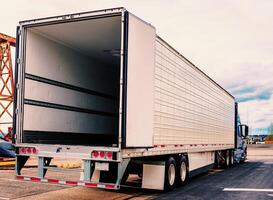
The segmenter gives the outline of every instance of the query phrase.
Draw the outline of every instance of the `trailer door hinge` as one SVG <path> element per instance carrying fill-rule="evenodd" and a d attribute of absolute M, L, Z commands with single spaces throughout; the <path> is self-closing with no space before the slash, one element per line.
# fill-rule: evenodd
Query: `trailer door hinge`
<path fill-rule="evenodd" d="M 18 29 L 18 36 L 22 35 L 21 34 L 21 29 Z"/>

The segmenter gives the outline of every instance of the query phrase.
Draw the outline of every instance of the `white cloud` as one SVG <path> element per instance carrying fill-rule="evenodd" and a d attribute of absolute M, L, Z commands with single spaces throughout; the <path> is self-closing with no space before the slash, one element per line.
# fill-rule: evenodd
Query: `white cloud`
<path fill-rule="evenodd" d="M 253 129 L 262 128 L 267 128 L 272 121 L 273 123 L 273 80 L 272 76 L 273 72 L 273 58 L 271 63 L 266 63 L 262 61 L 251 63 L 248 62 L 235 64 L 236 68 L 235 72 L 232 69 L 228 70 L 221 74 L 218 74 L 216 79 L 220 80 L 225 87 L 238 99 L 239 103 L 240 113 L 243 123 L 248 123 Z"/>
<path fill-rule="evenodd" d="M 240 113 L 242 118 L 242 122 L 245 123 L 249 123 L 253 129 L 261 128 L 265 128 L 268 127 L 270 122 L 273 122 L 273 98 L 271 95 L 271 98 L 269 100 L 265 101 L 258 101 L 256 100 L 248 102 L 244 102 L 240 104 Z"/>

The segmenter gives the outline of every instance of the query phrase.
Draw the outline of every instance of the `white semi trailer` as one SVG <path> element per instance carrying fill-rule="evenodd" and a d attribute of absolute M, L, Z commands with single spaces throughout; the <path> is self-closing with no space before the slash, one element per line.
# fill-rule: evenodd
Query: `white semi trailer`
<path fill-rule="evenodd" d="M 229 167 L 233 165 L 235 151 L 239 146 L 241 151 L 236 151 L 237 161 L 244 160 L 246 152 L 242 143 L 240 131 L 234 97 L 225 90 L 157 35 L 154 27 L 122 8 L 111 9 L 30 20 L 21 22 L 17 29 L 17 46 L 16 91 L 14 111 L 14 126 L 16 145 L 16 179 L 114 189 L 119 189 L 121 184 L 126 184 L 127 174 L 137 174 L 142 177 L 141 188 L 172 190 L 175 186 L 185 184 L 189 178 L 214 166 Z M 56 158 L 81 159 L 83 164 L 81 169 L 70 169 L 81 175 L 77 181 L 63 180 L 56 178 L 47 178 L 48 171 L 61 169 L 49 163 Z M 37 176 L 27 176 L 22 173 L 22 169 L 30 156 L 38 159 Z"/>

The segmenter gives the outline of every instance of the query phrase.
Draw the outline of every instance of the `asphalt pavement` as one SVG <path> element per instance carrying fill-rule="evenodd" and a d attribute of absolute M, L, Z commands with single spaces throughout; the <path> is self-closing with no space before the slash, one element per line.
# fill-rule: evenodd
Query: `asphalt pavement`
<path fill-rule="evenodd" d="M 96 199 L 175 199 L 187 199 L 192 200 L 213 199 L 226 200 L 224 199 L 256 200 L 273 199 L 273 145 L 249 145 L 249 153 L 247 162 L 237 165 L 232 168 L 224 170 L 212 170 L 208 173 L 202 174 L 190 180 L 190 181 L 186 186 L 178 188 L 171 192 L 165 193 L 156 191 L 130 188 L 123 188 L 119 191 L 112 191 L 100 189 L 79 187 L 64 186 L 42 183 L 36 183 L 24 181 L 19 181 L 14 179 L 14 170 L 0 170 L 0 200 L 18 199 L 27 200 L 37 199 L 42 200 L 51 199 L 66 200 L 75 199 L 79 200 Z M 34 168 L 29 168 L 28 171 L 33 172 Z"/>

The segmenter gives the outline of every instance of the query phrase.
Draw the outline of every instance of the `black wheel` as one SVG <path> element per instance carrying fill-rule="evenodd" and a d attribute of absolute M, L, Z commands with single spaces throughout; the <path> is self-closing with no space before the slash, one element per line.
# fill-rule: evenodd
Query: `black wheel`
<path fill-rule="evenodd" d="M 229 167 L 233 167 L 234 165 L 234 151 L 232 150 L 230 150 L 230 163 Z"/>
<path fill-rule="evenodd" d="M 217 151 L 216 150 L 215 155 L 214 168 L 217 169 L 218 169 L 222 167 L 221 160 L 221 152 Z"/>
<path fill-rule="evenodd" d="M 179 157 L 177 165 L 177 173 L 178 171 L 177 176 L 178 174 L 177 179 L 177 184 L 180 186 L 182 186 L 186 184 L 188 180 L 189 176 L 188 162 L 187 161 L 186 157 L 182 155 L 183 156 Z"/>
<path fill-rule="evenodd" d="M 176 186 L 177 178 L 177 167 L 175 159 L 172 157 L 168 157 L 165 163 L 165 174 L 164 189 L 165 191 L 169 191 L 173 190 Z"/>
<path fill-rule="evenodd" d="M 217 157 L 214 159 L 218 159 L 215 161 L 218 166 L 220 167 L 217 167 L 221 169 L 228 168 L 230 165 L 230 155 L 229 150 L 224 150 L 226 151 L 221 151 L 217 153 Z"/>
<path fill-rule="evenodd" d="M 226 150 L 224 154 L 224 166 L 222 167 L 226 168 L 230 167 L 230 151 L 228 150 Z"/>

